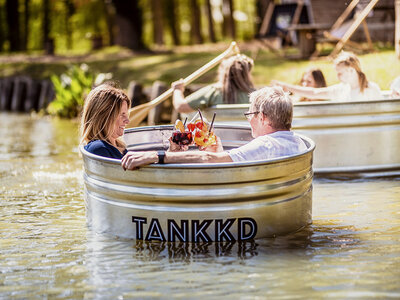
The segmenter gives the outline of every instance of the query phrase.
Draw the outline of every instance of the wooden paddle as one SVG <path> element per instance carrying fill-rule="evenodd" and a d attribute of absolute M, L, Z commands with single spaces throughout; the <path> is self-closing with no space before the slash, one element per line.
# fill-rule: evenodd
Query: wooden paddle
<path fill-rule="evenodd" d="M 172 87 L 153 100 L 147 103 L 134 107 L 129 110 L 129 117 L 130 121 L 126 128 L 137 127 L 145 118 L 150 110 L 167 99 L 171 96 L 173 92 Z M 197 70 L 188 76 L 184 79 L 184 83 L 186 86 L 202 75 L 207 72 L 218 64 L 224 59 L 228 56 L 232 54 L 239 54 L 240 52 L 236 42 L 232 42 L 229 48 L 221 54 Z"/>

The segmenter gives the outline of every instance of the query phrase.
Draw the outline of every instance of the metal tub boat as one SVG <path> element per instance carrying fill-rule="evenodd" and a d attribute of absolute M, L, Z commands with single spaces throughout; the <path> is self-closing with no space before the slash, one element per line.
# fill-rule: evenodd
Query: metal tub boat
<path fill-rule="evenodd" d="M 327 101 L 296 103 L 294 107 L 293 130 L 312 139 L 316 145 L 313 168 L 315 173 L 320 175 L 337 174 L 369 176 L 383 176 L 400 174 L 400 99 L 386 99 L 384 100 L 344 102 L 334 101 Z M 237 105 L 219 105 L 201 111 L 208 119 L 212 118 L 213 112 L 217 113 L 216 121 L 224 124 L 247 123 L 242 113 L 249 110 L 249 104 L 241 104 Z"/>
<path fill-rule="evenodd" d="M 309 149 L 302 154 L 269 160 L 235 163 L 201 164 L 180 164 L 150 165 L 135 171 L 124 171 L 117 160 L 96 156 L 80 148 L 84 163 L 85 199 L 88 224 L 93 230 L 126 238 L 151 241 L 192 242 L 229 241 L 243 241 L 286 234 L 296 231 L 312 222 L 312 163 L 314 144 L 312 140 L 302 136 Z M 154 126 L 129 129 L 125 131 L 124 138 L 130 150 L 149 150 L 166 149 L 174 126 Z M 215 131 L 221 138 L 226 149 L 242 145 L 251 139 L 251 130 L 246 126 L 232 126 L 215 125 Z"/>

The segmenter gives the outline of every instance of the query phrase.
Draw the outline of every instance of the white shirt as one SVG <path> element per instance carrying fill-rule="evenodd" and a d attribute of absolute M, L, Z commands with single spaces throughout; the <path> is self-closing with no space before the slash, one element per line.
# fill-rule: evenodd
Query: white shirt
<path fill-rule="evenodd" d="M 329 95 L 329 99 L 337 101 L 355 101 L 374 100 L 383 99 L 383 96 L 379 87 L 376 83 L 369 81 L 368 83 L 368 87 L 361 93 L 359 89 L 356 90 L 352 89 L 350 85 L 346 83 L 341 83 L 337 84 L 327 87 Z"/>
<path fill-rule="evenodd" d="M 302 139 L 291 131 L 278 131 L 273 133 L 258 137 L 247 144 L 237 148 L 228 151 L 229 155 L 234 162 L 243 161 L 248 161 L 270 159 L 274 158 L 299 154 L 307 150 L 307 146 Z"/>

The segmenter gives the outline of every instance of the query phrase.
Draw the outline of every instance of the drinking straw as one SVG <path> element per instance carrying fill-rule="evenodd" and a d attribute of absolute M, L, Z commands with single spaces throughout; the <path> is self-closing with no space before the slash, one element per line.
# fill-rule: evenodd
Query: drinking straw
<path fill-rule="evenodd" d="M 202 122 L 204 123 L 203 117 L 201 112 L 199 108 L 198 111 L 198 112 L 200 116 Z"/>
<path fill-rule="evenodd" d="M 213 127 L 214 119 L 215 121 L 216 112 L 214 112 L 212 120 L 209 131 L 210 134 L 211 132 L 211 131 Z"/>
<path fill-rule="evenodd" d="M 187 121 L 188 118 L 186 117 L 183 124 L 185 128 L 185 125 Z"/>

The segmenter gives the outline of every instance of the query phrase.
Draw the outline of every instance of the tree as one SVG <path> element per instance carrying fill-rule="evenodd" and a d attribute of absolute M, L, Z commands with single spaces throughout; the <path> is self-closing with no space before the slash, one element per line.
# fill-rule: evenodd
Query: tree
<path fill-rule="evenodd" d="M 174 45 L 180 45 L 180 37 L 178 28 L 177 11 L 176 13 L 177 8 L 175 4 L 175 0 L 166 0 L 165 3 L 165 9 L 167 22 L 170 29 Z"/>
<path fill-rule="evenodd" d="M 117 44 L 129 48 L 133 50 L 141 50 L 145 49 L 142 39 L 143 30 L 142 19 L 142 13 L 137 0 L 113 0 L 116 12 L 116 22 L 118 29 L 116 40 Z"/>
<path fill-rule="evenodd" d="M 8 39 L 10 43 L 10 51 L 17 51 L 21 50 L 21 42 L 20 29 L 19 18 L 18 5 L 18 1 L 12 0 L 7 0 L 6 3 L 7 18 L 8 30 Z"/>
<path fill-rule="evenodd" d="M 48 0 L 43 0 L 43 10 L 44 14 L 43 21 L 43 48 L 45 49 L 45 53 L 50 55 L 54 54 L 54 43 L 53 39 L 50 39 L 50 1 Z"/>
<path fill-rule="evenodd" d="M 206 0 L 207 8 L 207 13 L 208 27 L 209 37 L 211 42 L 215 43 L 216 41 L 214 29 L 214 25 L 213 20 L 211 3 L 210 0 Z"/>
<path fill-rule="evenodd" d="M 164 44 L 163 33 L 163 20 L 162 5 L 161 0 L 151 0 L 151 6 L 153 22 L 153 39 L 154 43 L 158 45 L 162 45 Z"/>
<path fill-rule="evenodd" d="M 199 44 L 203 43 L 203 38 L 201 34 L 201 27 L 200 10 L 198 5 L 197 0 L 191 0 L 190 4 L 191 6 L 192 17 L 191 32 L 191 39 L 193 43 Z"/>
<path fill-rule="evenodd" d="M 227 36 L 229 35 L 234 41 L 236 37 L 236 29 L 234 20 L 233 15 L 234 8 L 233 5 L 233 0 L 223 0 L 223 8 L 222 8 L 224 19 L 223 25 L 224 31 L 224 35 Z"/>
<path fill-rule="evenodd" d="M 22 46 L 22 50 L 27 50 L 28 41 L 29 31 L 29 16 L 30 18 L 29 9 L 30 5 L 29 4 L 30 0 L 25 0 L 24 3 L 24 26 L 23 35 Z"/>
<path fill-rule="evenodd" d="M 67 47 L 68 49 L 72 49 L 72 32 L 70 24 L 70 19 L 75 12 L 75 8 L 74 4 L 72 0 L 64 0 L 64 2 L 65 10 L 66 10 L 64 22 L 65 22 L 65 27 L 67 42 Z"/>

